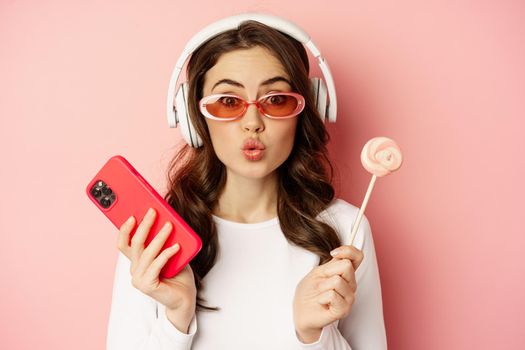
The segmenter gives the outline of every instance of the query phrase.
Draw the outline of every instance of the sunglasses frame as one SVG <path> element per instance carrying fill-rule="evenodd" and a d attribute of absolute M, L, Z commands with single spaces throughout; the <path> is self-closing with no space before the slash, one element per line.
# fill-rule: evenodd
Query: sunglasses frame
<path fill-rule="evenodd" d="M 272 119 L 287 119 L 295 117 L 301 113 L 304 109 L 305 105 L 305 101 L 303 96 L 297 93 L 291 92 L 272 92 L 262 96 L 258 99 L 253 101 L 247 101 L 239 95 L 231 94 L 215 94 L 206 96 L 202 98 L 199 102 L 199 107 L 200 111 L 205 117 L 213 120 L 224 121 L 230 121 L 238 119 L 243 117 L 248 109 L 249 105 L 254 104 L 257 108 L 260 113 L 266 117 Z M 260 100 L 276 95 L 283 95 L 292 96 L 296 98 L 298 102 L 296 109 L 289 115 L 281 117 L 275 117 L 267 114 L 260 105 Z M 220 98 L 222 97 L 232 97 L 240 99 L 244 104 L 243 110 L 237 116 L 229 118 L 222 118 L 216 117 L 207 111 L 206 106 L 208 101 L 216 98 Z"/>

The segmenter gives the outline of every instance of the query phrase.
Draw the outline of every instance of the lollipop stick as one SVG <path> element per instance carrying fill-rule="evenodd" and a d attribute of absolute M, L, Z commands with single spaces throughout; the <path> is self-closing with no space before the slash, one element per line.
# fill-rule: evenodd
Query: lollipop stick
<path fill-rule="evenodd" d="M 355 222 L 352 228 L 351 236 L 349 245 L 352 245 L 354 239 L 366 207 L 377 177 L 376 175 L 373 175 L 368 187 L 365 197 L 362 204 Z"/>

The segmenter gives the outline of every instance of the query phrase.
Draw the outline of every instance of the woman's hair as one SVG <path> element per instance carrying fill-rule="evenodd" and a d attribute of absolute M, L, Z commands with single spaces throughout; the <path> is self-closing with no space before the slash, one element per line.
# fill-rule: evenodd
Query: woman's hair
<path fill-rule="evenodd" d="M 326 146 L 329 136 L 315 106 L 309 75 L 309 65 L 307 53 L 301 43 L 288 35 L 255 21 L 245 21 L 237 28 L 222 33 L 210 39 L 194 51 L 188 64 L 188 110 L 192 123 L 203 141 L 203 147 L 195 149 L 185 144 L 170 162 L 168 172 L 168 192 L 165 197 L 168 202 L 199 235 L 203 243 L 201 251 L 190 263 L 194 273 L 197 290 L 197 308 L 215 311 L 219 308 L 202 305 L 205 300 L 199 296 L 203 279 L 214 265 L 220 249 L 215 225 L 212 219 L 212 209 L 216 204 L 226 181 L 226 169 L 215 153 L 206 123 L 198 108 L 198 103 L 202 96 L 205 73 L 216 64 L 221 55 L 232 50 L 247 49 L 257 46 L 265 48 L 279 60 L 290 78 L 292 90 L 304 96 L 306 106 L 298 118 L 294 146 L 288 158 L 278 169 L 278 199 L 277 210 L 281 229 L 289 242 L 318 255 L 322 264 L 332 259 L 329 252 L 341 244 L 339 237 L 333 228 L 326 223 L 316 220 L 316 216 L 326 208 L 334 198 L 334 189 L 331 184 L 333 176 L 333 167 L 329 160 Z"/>

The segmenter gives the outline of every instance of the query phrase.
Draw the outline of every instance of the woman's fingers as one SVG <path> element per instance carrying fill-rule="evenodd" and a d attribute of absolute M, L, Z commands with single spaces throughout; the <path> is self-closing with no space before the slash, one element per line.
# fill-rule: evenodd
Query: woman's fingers
<path fill-rule="evenodd" d="M 353 295 L 356 289 L 356 285 L 354 281 L 354 283 L 350 283 L 345 280 L 339 275 L 335 275 L 327 279 L 320 283 L 318 289 L 320 293 L 323 293 L 330 290 L 334 290 L 340 295 L 349 303 L 353 299 Z"/>
<path fill-rule="evenodd" d="M 154 222 L 156 216 L 156 212 L 154 209 L 150 208 L 142 220 L 131 240 L 131 255 L 133 260 L 137 260 L 141 255 L 144 248 L 144 243 Z"/>
<path fill-rule="evenodd" d="M 336 318 L 341 318 L 349 314 L 352 304 L 351 302 L 347 302 L 343 297 L 333 290 L 330 290 L 320 294 L 317 298 L 317 302 L 322 305 L 327 309 L 328 309 L 338 317 Z"/>
<path fill-rule="evenodd" d="M 334 275 L 339 275 L 343 278 L 348 282 L 350 282 L 355 278 L 354 273 L 355 273 L 352 262 L 348 259 L 335 259 L 335 258 L 330 261 L 320 266 L 319 267 L 319 272 L 322 277 L 328 278 Z"/>
<path fill-rule="evenodd" d="M 158 255 L 158 257 L 154 259 L 147 269 L 144 274 L 144 278 L 148 280 L 153 280 L 158 278 L 162 269 L 170 258 L 180 251 L 180 247 L 178 243 L 176 243 L 170 247 L 165 249 L 162 253 Z"/>
<path fill-rule="evenodd" d="M 117 244 L 118 248 L 122 253 L 128 257 L 128 259 L 130 258 L 130 254 L 129 239 L 130 233 L 133 229 L 135 225 L 135 219 L 132 215 L 127 221 L 122 224 L 119 230 L 119 232 Z"/>
<path fill-rule="evenodd" d="M 166 241 L 170 234 L 172 229 L 172 225 L 170 222 L 166 222 L 162 228 L 155 236 L 148 245 L 143 251 L 136 263 L 135 271 L 139 274 L 143 274 L 149 267 L 154 260 L 159 254 Z"/>
<path fill-rule="evenodd" d="M 353 264 L 354 270 L 358 270 L 357 269 L 363 260 L 364 256 L 363 252 L 353 246 L 349 245 L 343 245 L 331 251 L 331 255 L 335 258 L 342 259 L 347 259 L 351 260 Z"/>

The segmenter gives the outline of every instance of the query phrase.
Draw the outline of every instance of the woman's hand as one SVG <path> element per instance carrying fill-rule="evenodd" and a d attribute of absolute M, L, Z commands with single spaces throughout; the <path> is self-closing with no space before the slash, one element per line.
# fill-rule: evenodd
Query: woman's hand
<path fill-rule="evenodd" d="M 323 327 L 348 315 L 354 302 L 357 286 L 355 278 L 355 271 L 363 260 L 363 253 L 358 249 L 352 246 L 343 245 L 336 249 L 337 253 L 333 254 L 334 258 L 328 262 L 312 269 L 300 282 L 297 286 L 294 298 L 293 308 L 295 328 L 300 340 L 305 343 L 312 343 L 318 340 Z"/>
<path fill-rule="evenodd" d="M 121 227 L 118 242 L 118 249 L 129 258 L 131 263 L 132 286 L 166 306 L 166 311 L 170 320 L 180 330 L 186 333 L 195 311 L 196 299 L 196 289 L 193 272 L 189 264 L 175 276 L 169 279 L 159 279 L 160 272 L 169 259 L 179 251 L 180 247 L 176 244 L 159 253 L 172 229 L 172 224 L 167 222 L 145 249 L 144 243 L 154 222 L 156 214 L 155 210 L 150 208 L 141 222 L 131 240 L 131 247 L 129 237 L 131 232 L 135 226 L 135 217 L 130 217 Z"/>

